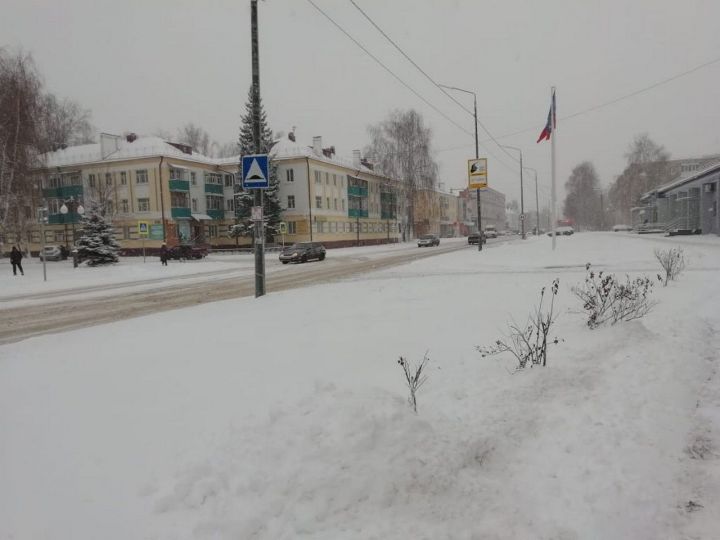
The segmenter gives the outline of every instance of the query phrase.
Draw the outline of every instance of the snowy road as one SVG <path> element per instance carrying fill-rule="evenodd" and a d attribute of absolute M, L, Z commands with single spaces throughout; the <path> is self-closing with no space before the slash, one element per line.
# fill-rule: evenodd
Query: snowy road
<path fill-rule="evenodd" d="M 95 325 L 163 311 L 254 294 L 254 278 L 251 268 L 212 270 L 205 273 L 150 279 L 140 281 L 91 285 L 84 288 L 62 289 L 55 291 L 34 292 L 4 297 L 0 306 L 0 344 L 14 342 L 38 335 Z M 267 276 L 267 291 L 272 292 L 332 281 L 371 271 L 463 249 L 476 249 L 465 243 L 464 239 L 455 239 L 433 249 L 417 249 L 410 244 L 391 249 L 356 248 L 332 251 L 324 262 L 281 266 L 272 257 Z M 496 240 L 486 247 L 498 246 L 508 240 Z"/>

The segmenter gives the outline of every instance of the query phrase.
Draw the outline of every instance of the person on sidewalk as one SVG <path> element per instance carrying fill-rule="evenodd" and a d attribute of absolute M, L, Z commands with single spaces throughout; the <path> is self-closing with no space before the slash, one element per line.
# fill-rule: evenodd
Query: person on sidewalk
<path fill-rule="evenodd" d="M 167 247 L 165 243 L 163 243 L 161 247 L 160 254 L 161 264 L 167 266 L 168 255 L 168 251 Z"/>
<path fill-rule="evenodd" d="M 23 257 L 22 252 L 15 246 L 13 246 L 10 256 L 10 260 L 12 265 L 13 275 L 17 275 L 18 268 L 24 277 L 24 271 L 22 267 L 21 261 Z"/>

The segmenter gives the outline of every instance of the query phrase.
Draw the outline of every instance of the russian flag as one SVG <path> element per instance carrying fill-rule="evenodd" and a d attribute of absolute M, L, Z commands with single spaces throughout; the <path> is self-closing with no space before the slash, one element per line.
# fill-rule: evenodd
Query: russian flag
<path fill-rule="evenodd" d="M 549 111 L 546 124 L 539 137 L 536 142 L 538 143 L 543 140 L 550 140 L 552 134 L 556 126 L 556 108 L 555 91 L 553 90 L 551 102 L 551 106 Z"/>

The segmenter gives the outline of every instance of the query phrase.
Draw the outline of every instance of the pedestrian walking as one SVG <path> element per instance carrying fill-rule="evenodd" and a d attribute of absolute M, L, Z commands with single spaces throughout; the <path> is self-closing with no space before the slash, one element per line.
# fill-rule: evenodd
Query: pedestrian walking
<path fill-rule="evenodd" d="M 161 264 L 167 266 L 168 254 L 167 246 L 164 242 L 161 247 L 160 254 Z"/>
<path fill-rule="evenodd" d="M 24 277 L 24 271 L 22 267 L 21 261 L 23 257 L 22 252 L 15 246 L 13 246 L 10 257 L 11 262 L 13 271 L 13 275 L 17 275 L 17 269 Z"/>

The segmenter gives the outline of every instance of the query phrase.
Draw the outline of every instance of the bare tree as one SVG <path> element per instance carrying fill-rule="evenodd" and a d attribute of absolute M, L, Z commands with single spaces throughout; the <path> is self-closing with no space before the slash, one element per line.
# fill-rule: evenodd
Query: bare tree
<path fill-rule="evenodd" d="M 89 110 L 83 108 L 76 102 L 67 98 L 59 99 L 52 94 L 45 94 L 41 100 L 40 123 L 42 143 L 45 151 L 52 151 L 60 147 L 73 145 L 90 144 L 95 142 L 94 135 L 95 130 L 91 122 L 91 114 Z"/>
<path fill-rule="evenodd" d="M 609 193 L 610 202 L 619 213 L 621 218 L 629 221 L 631 217 L 631 208 L 637 204 L 641 196 L 646 192 L 666 183 L 671 179 L 668 164 L 669 154 L 662 145 L 657 144 L 646 134 L 637 135 L 629 147 L 625 155 L 627 165 L 623 172 L 611 186 Z"/>
<path fill-rule="evenodd" d="M 178 130 L 177 136 L 178 142 L 189 145 L 194 151 L 207 156 L 211 155 L 212 147 L 212 141 L 208 133 L 202 128 L 192 123 L 186 123 L 183 127 Z"/>
<path fill-rule="evenodd" d="M 432 156 L 432 129 L 426 127 L 422 115 L 416 111 L 411 109 L 406 111 L 396 110 L 392 111 L 385 120 L 376 125 L 367 127 L 371 143 L 365 148 L 365 153 L 377 166 L 383 174 L 399 181 L 398 192 L 399 198 L 403 199 L 405 211 L 402 217 L 403 239 L 408 235 L 411 239 L 414 234 L 414 204 L 416 192 L 420 189 L 432 189 L 437 185 L 438 167 Z"/>
<path fill-rule="evenodd" d="M 240 150 L 238 142 L 229 142 L 227 143 L 219 144 L 216 153 L 215 157 L 222 158 L 237 156 L 240 154 Z"/>
<path fill-rule="evenodd" d="M 565 185 L 567 194 L 564 205 L 564 216 L 573 220 L 579 227 L 594 228 L 599 228 L 602 220 L 602 213 L 599 182 L 594 166 L 591 162 L 585 161 L 574 168 Z"/>
<path fill-rule="evenodd" d="M 23 52 L 12 53 L 0 48 L 0 231 L 4 234 L 12 230 L 18 236 L 24 232 L 28 219 L 32 216 L 31 203 L 33 191 L 32 170 L 37 163 L 40 134 L 38 119 L 41 109 L 41 81 L 31 57 Z M 19 237 L 11 240 L 17 242 Z"/>

